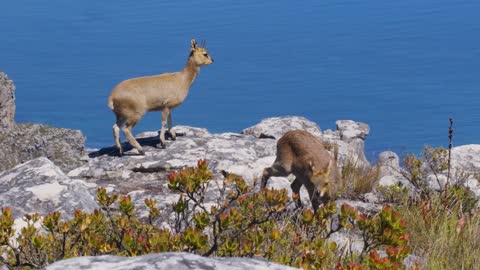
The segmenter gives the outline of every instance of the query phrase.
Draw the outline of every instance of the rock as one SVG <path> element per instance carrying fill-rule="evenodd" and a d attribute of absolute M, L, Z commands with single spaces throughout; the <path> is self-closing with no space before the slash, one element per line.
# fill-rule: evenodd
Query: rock
<path fill-rule="evenodd" d="M 84 144 L 86 139 L 80 131 L 53 127 L 39 124 L 17 124 L 15 127 L 4 132 L 0 133 L 0 162 L 0 171 L 9 169 L 19 164 L 38 157 L 46 157 L 52 161 L 64 171 L 68 171 L 84 164 L 85 162 L 81 161 L 81 157 L 85 155 L 84 148 Z"/>
<path fill-rule="evenodd" d="M 247 128 L 242 131 L 242 134 L 251 135 L 255 136 L 257 138 L 267 138 L 278 139 L 286 132 L 290 130 L 294 130 L 299 129 L 305 130 L 315 135 L 320 136 L 321 132 L 320 127 L 315 123 L 310 121 L 303 117 L 293 116 L 289 116 L 287 117 L 278 117 L 268 118 L 263 120 L 259 123 L 251 127 Z"/>
<path fill-rule="evenodd" d="M 329 130 L 321 131 L 319 126 L 303 117 L 293 116 L 289 117 L 276 117 L 264 119 L 258 124 L 243 130 L 242 134 L 252 135 L 257 138 L 269 138 L 278 140 L 284 133 L 290 130 L 301 129 L 308 131 L 322 140 L 332 145 L 335 144 L 338 146 L 338 156 L 339 166 L 342 167 L 348 162 L 356 162 L 358 166 L 371 166 L 365 156 L 364 149 L 364 140 L 369 132 L 369 128 L 366 124 L 349 120 L 343 120 L 337 121 L 337 128 L 341 128 L 335 131 Z"/>
<path fill-rule="evenodd" d="M 355 122 L 351 120 L 337 120 L 336 123 L 337 130 L 340 132 L 340 139 L 344 141 L 349 142 L 350 140 L 357 139 L 365 140 L 369 133 L 369 127 L 367 124 L 359 122 Z"/>
<path fill-rule="evenodd" d="M 169 172 L 173 170 L 178 170 L 186 166 L 195 166 L 199 159 L 206 159 L 209 163 L 209 169 L 213 171 L 214 177 L 213 181 L 219 183 L 223 178 L 221 171 L 225 171 L 243 176 L 250 185 L 258 183 L 264 168 L 272 165 L 275 159 L 276 149 L 276 139 L 259 139 L 260 134 L 278 136 L 281 130 L 276 130 L 274 134 L 267 132 L 270 125 L 276 128 L 291 122 L 296 126 L 308 128 L 319 136 L 326 136 L 330 140 L 336 140 L 339 146 L 339 164 L 358 154 L 353 147 L 340 139 L 339 133 L 329 131 L 322 135 L 317 125 L 301 117 L 267 118 L 257 125 L 244 131 L 245 134 L 232 133 L 212 134 L 204 129 L 183 126 L 175 127 L 175 131 L 185 136 L 178 136 L 176 141 L 167 141 L 167 149 L 159 149 L 154 146 L 159 142 L 158 132 L 145 132 L 136 137 L 147 153 L 143 156 L 139 155 L 128 143 L 124 143 L 125 156 L 119 158 L 116 147 L 104 148 L 89 154 L 86 164 L 70 171 L 67 176 L 74 179 L 79 179 L 110 187 L 117 192 L 124 194 L 131 194 L 143 209 L 143 199 L 149 197 L 157 199 L 161 208 L 166 206 L 178 198 L 178 194 L 173 193 L 168 189 L 166 179 Z M 279 177 L 279 181 L 272 179 L 269 183 L 269 187 L 285 188 L 291 193 L 290 182 L 287 178 Z M 206 202 L 211 203 L 215 201 L 218 196 L 218 190 L 212 188 L 207 195 Z M 301 197 L 307 206 L 311 205 L 306 191 L 301 191 Z"/>
<path fill-rule="evenodd" d="M 221 270 L 225 269 L 238 270 L 248 270 L 252 269 L 259 270 L 264 270 L 271 269 L 278 270 L 297 269 L 262 260 L 249 258 L 207 257 L 203 257 L 198 255 L 187 253 L 171 253 L 171 252 L 132 257 L 109 256 L 111 255 L 88 257 L 81 257 L 60 261 L 46 267 L 46 270 L 60 270 L 69 269 L 73 270 L 77 269 L 86 270 L 132 270 L 136 269 L 151 270 L 187 270 L 191 269 L 208 270 Z"/>
<path fill-rule="evenodd" d="M 96 190 L 96 185 L 91 183 L 87 183 L 81 180 L 72 180 L 63 173 L 62 170 L 46 158 L 41 157 L 19 165 L 11 169 L 0 174 L 0 205 L 4 207 L 10 207 L 13 211 L 14 218 L 20 218 L 29 213 L 38 213 L 43 216 L 50 212 L 57 211 L 61 212 L 63 217 L 70 218 L 73 216 L 74 209 L 81 209 L 87 211 L 91 211 L 98 207 L 93 196 Z"/>
<path fill-rule="evenodd" d="M 391 151 L 384 151 L 379 154 L 378 163 L 381 165 L 380 176 L 395 175 L 399 175 L 401 171 L 400 165 L 399 158 L 397 154 Z"/>
<path fill-rule="evenodd" d="M 356 253 L 360 254 L 363 250 L 364 244 L 363 240 L 360 234 L 349 231 L 343 229 L 331 234 L 327 241 L 328 242 L 336 242 L 338 250 L 342 251 L 343 255 L 349 254 Z"/>
<path fill-rule="evenodd" d="M 468 172 L 480 172 L 480 144 L 471 144 L 469 145 L 464 145 L 452 148 L 451 154 L 452 168 L 455 168 L 457 170 L 462 170 Z"/>
<path fill-rule="evenodd" d="M 349 200 L 340 199 L 336 201 L 336 203 L 339 209 L 343 204 L 347 204 L 352 207 L 356 208 L 360 213 L 365 214 L 368 216 L 372 216 L 376 214 L 381 211 L 382 207 L 382 205 L 371 203 L 366 202 Z"/>
<path fill-rule="evenodd" d="M 149 133 L 154 136 L 137 139 L 146 152 L 145 156 L 138 156 L 129 144 L 124 144 L 125 155 L 120 158 L 115 147 L 105 148 L 89 154 L 88 163 L 69 172 L 69 177 L 91 181 L 101 184 L 114 184 L 118 191 L 125 193 L 141 190 L 147 190 L 162 194 L 168 193 L 165 179 L 170 170 L 177 170 L 187 166 L 196 166 L 198 159 L 205 159 L 209 161 L 209 167 L 214 173 L 215 180 L 224 179 L 220 172 L 223 170 L 243 176 L 252 185 L 253 180 L 261 175 L 264 168 L 271 165 L 275 158 L 275 140 L 259 140 L 252 136 L 232 133 L 212 134 L 206 132 L 198 132 L 198 129 L 184 127 L 183 132 L 192 136 L 179 136 L 176 141 L 167 141 L 167 149 L 158 149 L 154 147 L 159 141 L 157 132 Z"/>
<path fill-rule="evenodd" d="M 7 75 L 0 71 L 0 131 L 10 129 L 15 126 L 14 115 L 15 117 L 15 87 L 13 81 L 8 79 Z"/>
<path fill-rule="evenodd" d="M 296 178 L 293 176 L 291 176 L 292 180 L 288 179 L 291 177 L 271 177 L 267 183 L 266 188 L 270 189 L 279 190 L 286 189 L 288 193 L 288 198 L 292 198 L 293 193 L 291 188 L 290 186 L 293 181 Z M 308 207 L 311 208 L 311 203 L 307 189 L 303 185 L 300 190 L 300 199 L 304 207 Z"/>
<path fill-rule="evenodd" d="M 415 190 L 413 186 L 402 174 L 402 169 L 400 166 L 399 158 L 397 154 L 391 151 L 384 151 L 379 154 L 379 159 L 378 164 L 380 164 L 380 178 L 376 186 L 385 187 L 394 185 L 398 185 L 407 187 L 411 191 Z"/>
<path fill-rule="evenodd" d="M 473 192 L 478 199 L 480 199 L 480 144 L 471 144 L 469 145 L 465 145 L 459 146 L 452 148 L 451 155 L 451 165 L 452 169 L 451 176 L 451 181 L 460 181 Z M 443 179 L 442 182 L 446 181 L 446 177 L 442 175 Z M 434 186 L 438 186 L 438 184 L 434 184 Z"/>

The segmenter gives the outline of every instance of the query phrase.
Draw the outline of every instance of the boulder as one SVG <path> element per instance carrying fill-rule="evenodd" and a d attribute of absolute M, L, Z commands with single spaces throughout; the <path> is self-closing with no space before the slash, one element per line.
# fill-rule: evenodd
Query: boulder
<path fill-rule="evenodd" d="M 467 186 L 474 193 L 476 197 L 480 199 L 480 144 L 471 144 L 469 145 L 464 145 L 452 148 L 451 155 L 452 177 L 455 179 L 464 181 L 465 186 Z"/>
<path fill-rule="evenodd" d="M 251 135 L 257 138 L 265 138 L 278 139 L 286 132 L 290 130 L 295 130 L 300 129 L 305 130 L 315 135 L 320 136 L 321 132 L 320 127 L 316 123 L 312 122 L 307 119 L 303 117 L 295 116 L 289 116 L 287 117 L 276 117 L 268 118 L 263 120 L 259 123 L 251 127 L 247 128 L 242 131 L 242 134 Z"/>
<path fill-rule="evenodd" d="M 17 124 L 15 127 L 4 132 L 0 133 L 0 162 L 0 171 L 9 169 L 19 164 L 38 157 L 45 157 L 49 159 L 66 172 L 82 165 L 86 163 L 80 160 L 85 155 L 84 144 L 86 139 L 80 131 L 53 127 L 39 124 Z"/>
<path fill-rule="evenodd" d="M 391 151 L 384 151 L 379 154 L 378 162 L 381 166 L 380 172 L 380 176 L 394 175 L 398 175 L 401 171 L 399 158 L 397 154 Z"/>
<path fill-rule="evenodd" d="M 15 115 L 15 87 L 13 81 L 9 79 L 5 73 L 0 72 L 0 131 L 2 131 L 13 128 L 15 125 L 14 117 Z"/>
<path fill-rule="evenodd" d="M 371 166 L 365 156 L 364 150 L 365 140 L 369 132 L 369 128 L 367 124 L 362 123 L 349 120 L 340 120 L 336 122 L 337 130 L 326 130 L 322 132 L 317 124 L 303 117 L 293 116 L 287 117 L 276 117 L 264 119 L 259 123 L 242 131 L 242 134 L 252 135 L 257 138 L 268 138 L 277 140 L 286 132 L 290 130 L 301 129 L 305 130 L 320 138 L 321 140 L 338 146 L 338 156 L 339 166 L 341 167 L 348 162 L 354 162 L 359 166 Z"/>
<path fill-rule="evenodd" d="M 340 139 L 346 142 L 348 142 L 352 140 L 357 139 L 365 140 L 369 133 L 369 127 L 367 124 L 350 120 L 337 120 L 336 123 L 336 128 L 339 132 L 340 134 Z"/>
<path fill-rule="evenodd" d="M 132 270 L 136 269 L 153 270 L 188 270 L 192 269 L 205 270 L 221 270 L 225 269 L 238 270 L 260 270 L 269 269 L 278 270 L 297 269 L 277 264 L 263 260 L 249 258 L 209 257 L 203 257 L 198 255 L 187 253 L 171 253 L 171 252 L 132 257 L 109 256 L 111 255 L 88 257 L 81 257 L 60 261 L 46 267 L 46 270 L 62 270 L 67 269 L 76 270 Z"/>

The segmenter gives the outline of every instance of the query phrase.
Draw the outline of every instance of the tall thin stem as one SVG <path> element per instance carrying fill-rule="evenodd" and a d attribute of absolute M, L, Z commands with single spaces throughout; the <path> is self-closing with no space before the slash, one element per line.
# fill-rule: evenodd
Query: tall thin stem
<path fill-rule="evenodd" d="M 448 156 L 448 162 L 447 177 L 445 185 L 445 196 L 447 196 L 448 186 L 449 181 L 450 177 L 451 169 L 451 154 L 453 138 L 453 119 L 451 116 L 449 119 L 450 124 L 449 131 L 449 135 Z"/>

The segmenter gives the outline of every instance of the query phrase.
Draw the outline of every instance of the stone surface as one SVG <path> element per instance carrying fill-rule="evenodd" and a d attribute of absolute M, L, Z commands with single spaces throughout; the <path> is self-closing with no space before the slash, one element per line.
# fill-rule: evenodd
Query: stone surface
<path fill-rule="evenodd" d="M 19 165 L 11 169 L 0 174 L 0 205 L 3 207 L 10 207 L 13 211 L 14 218 L 20 218 L 29 213 L 38 213 L 42 216 L 50 212 L 57 211 L 61 212 L 64 217 L 72 217 L 75 208 L 87 211 L 91 211 L 98 206 L 95 201 L 93 195 L 96 189 L 96 184 L 88 183 L 81 180 L 72 180 L 63 173 L 62 170 L 46 158 L 41 157 Z"/>
<path fill-rule="evenodd" d="M 0 131 L 10 129 L 15 126 L 15 122 L 14 118 L 15 114 L 15 87 L 13 81 L 9 79 L 6 73 L 0 72 Z"/>
<path fill-rule="evenodd" d="M 307 119 L 303 117 L 295 116 L 290 116 L 286 117 L 276 117 L 268 118 L 263 120 L 259 123 L 251 127 L 247 128 L 242 131 L 242 134 L 251 135 L 255 136 L 257 138 L 267 138 L 278 139 L 286 132 L 290 130 L 294 130 L 299 129 L 305 130 L 315 135 L 320 136 L 321 132 L 320 127 L 316 123 L 312 122 Z"/>
<path fill-rule="evenodd" d="M 480 199 L 480 144 L 471 144 L 469 145 L 465 145 L 452 148 L 451 156 L 452 168 L 452 178 L 456 180 L 464 181 L 464 185 L 470 188 L 470 190 L 474 193 L 476 197 Z"/>
<path fill-rule="evenodd" d="M 379 154 L 378 162 L 381 166 L 380 176 L 393 175 L 399 175 L 401 171 L 399 158 L 397 154 L 391 151 L 384 151 Z"/>
<path fill-rule="evenodd" d="M 52 161 L 64 171 L 68 171 L 84 164 L 85 162 L 81 161 L 81 157 L 85 155 L 84 144 L 86 139 L 80 131 L 53 127 L 39 124 L 17 124 L 15 127 L 4 132 L 0 133 L 0 171 L 9 169 L 19 164 L 38 157 L 46 157 Z"/>
<path fill-rule="evenodd" d="M 369 127 L 367 124 L 359 122 L 355 122 L 351 120 L 337 120 L 336 123 L 337 130 L 340 132 L 340 138 L 344 141 L 348 142 L 351 140 L 356 139 L 360 139 L 365 140 L 369 133 Z"/>
<path fill-rule="evenodd" d="M 456 169 L 461 169 L 465 170 L 469 172 L 480 172 L 480 144 L 472 144 L 468 145 L 464 145 L 452 148 L 451 156 L 452 162 L 452 167 Z"/>
<path fill-rule="evenodd" d="M 139 206 L 143 206 L 143 199 L 149 196 L 158 200 L 161 208 L 178 199 L 178 195 L 168 191 L 166 180 L 168 173 L 173 170 L 178 170 L 186 166 L 195 166 L 199 158 L 209 160 L 209 167 L 214 173 L 214 181 L 220 181 L 224 178 L 220 172 L 225 171 L 243 176 L 250 185 L 257 183 L 265 167 L 271 166 L 275 159 L 276 149 L 276 139 L 259 139 L 260 134 L 279 134 L 277 129 L 274 133 L 268 133 L 269 127 L 280 127 L 286 123 L 293 122 L 297 126 L 311 129 L 320 137 L 325 136 L 324 140 L 337 143 L 339 147 L 339 160 L 340 166 L 348 159 L 357 156 L 357 150 L 347 143 L 341 140 L 337 132 L 327 131 L 324 135 L 315 124 L 301 117 L 269 118 L 249 129 L 249 134 L 228 133 L 212 134 L 204 129 L 183 126 L 175 127 L 175 131 L 184 136 L 178 136 L 176 141 L 167 141 L 167 149 L 159 149 L 154 146 L 159 143 L 158 132 L 148 132 L 137 135 L 139 142 L 146 151 L 146 155 L 142 156 L 126 142 L 123 146 L 126 154 L 122 157 L 117 157 L 118 153 L 115 147 L 104 148 L 89 154 L 85 165 L 79 167 L 69 172 L 68 176 L 73 179 L 80 179 L 108 187 L 123 194 L 132 194 Z M 269 183 L 269 187 L 286 188 L 289 192 L 291 180 L 279 177 L 279 181 L 272 179 Z M 213 202 L 218 196 L 218 190 L 213 189 L 209 190 L 207 201 Z M 302 189 L 301 196 L 306 205 L 310 206 L 307 192 Z"/>
<path fill-rule="evenodd" d="M 205 270 L 222 270 L 226 269 L 237 270 L 278 270 L 297 269 L 262 260 L 247 258 L 231 258 L 227 257 L 223 258 L 219 257 L 208 258 L 188 253 L 160 253 L 134 257 L 107 256 L 85 257 L 80 257 L 57 262 L 47 267 L 46 270 L 62 270 L 67 269 L 76 270 L 135 270 L 139 269 L 146 270 L 188 270 L 192 269 Z"/>
<path fill-rule="evenodd" d="M 338 146 L 338 160 L 340 168 L 347 162 L 354 162 L 359 166 L 369 166 L 370 164 L 365 156 L 364 149 L 366 135 L 362 136 L 358 134 L 368 134 L 369 127 L 365 124 L 348 120 L 343 120 L 337 121 L 340 125 L 341 130 L 326 130 L 322 132 L 317 124 L 303 117 L 293 116 L 287 117 L 276 117 L 264 119 L 259 123 L 242 131 L 242 134 L 252 135 L 257 138 L 269 138 L 277 140 L 286 132 L 290 130 L 301 129 L 305 130 L 320 138 L 323 141 Z M 351 135 L 356 133 L 358 136 Z M 354 129 L 359 128 L 359 130 Z"/>
<path fill-rule="evenodd" d="M 87 164 L 73 170 L 68 173 L 69 178 L 84 179 L 102 184 L 114 184 L 119 191 L 126 193 L 137 190 L 147 190 L 163 194 L 168 193 L 165 180 L 168 173 L 172 170 L 177 170 L 187 166 L 195 166 L 199 159 L 205 159 L 209 161 L 209 167 L 215 174 L 215 179 L 223 179 L 220 172 L 223 170 L 243 176 L 252 185 L 255 178 L 260 176 L 264 168 L 271 165 L 275 158 L 275 140 L 260 140 L 252 136 L 232 133 L 212 134 L 203 131 L 198 134 L 198 129 L 185 127 L 182 132 L 191 136 L 178 136 L 176 141 L 167 141 L 167 149 L 159 149 L 154 146 L 160 141 L 156 132 L 142 134 L 142 138 L 138 140 L 146 152 L 146 156 L 141 156 L 126 143 L 124 145 L 125 153 L 124 157 L 117 157 L 118 152 L 115 147 L 106 148 L 90 153 Z M 145 137 L 149 134 L 153 137 Z"/>

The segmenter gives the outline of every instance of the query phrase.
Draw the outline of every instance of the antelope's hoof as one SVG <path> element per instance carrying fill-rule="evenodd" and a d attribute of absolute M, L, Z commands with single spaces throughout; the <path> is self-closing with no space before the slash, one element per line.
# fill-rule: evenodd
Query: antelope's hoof
<path fill-rule="evenodd" d="M 140 155 L 144 156 L 145 154 L 145 150 L 141 149 L 142 150 L 138 150 L 139 154 Z"/>
<path fill-rule="evenodd" d="M 166 144 L 163 142 L 161 142 L 157 144 L 156 147 L 160 149 L 165 149 L 166 148 Z"/>
<path fill-rule="evenodd" d="M 167 131 L 165 135 L 167 139 L 171 139 L 173 141 L 177 140 L 176 139 L 176 133 L 172 131 Z"/>

